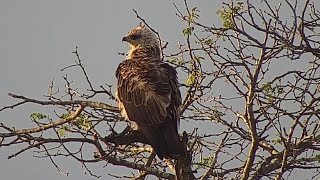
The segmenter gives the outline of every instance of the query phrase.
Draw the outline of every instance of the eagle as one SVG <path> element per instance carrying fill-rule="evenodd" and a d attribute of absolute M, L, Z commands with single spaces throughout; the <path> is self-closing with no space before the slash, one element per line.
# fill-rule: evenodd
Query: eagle
<path fill-rule="evenodd" d="M 125 60 L 120 63 L 116 71 L 117 83 L 117 89 L 116 94 L 118 101 L 121 114 L 132 125 L 134 129 L 139 130 L 148 141 L 160 159 L 166 158 L 177 159 L 184 153 L 182 142 L 179 137 L 178 131 L 178 127 L 180 116 L 179 110 L 181 105 L 181 94 L 178 87 L 177 73 L 174 67 L 164 62 L 161 58 L 161 50 L 159 41 L 156 34 L 145 25 L 139 25 L 128 33 L 122 40 L 127 42 L 131 49 L 129 50 Z"/>

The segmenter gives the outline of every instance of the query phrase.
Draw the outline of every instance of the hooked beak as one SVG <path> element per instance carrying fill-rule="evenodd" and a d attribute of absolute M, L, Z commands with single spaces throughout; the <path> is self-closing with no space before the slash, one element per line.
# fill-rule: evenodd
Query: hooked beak
<path fill-rule="evenodd" d="M 128 37 L 126 36 L 122 38 L 122 42 L 127 41 L 128 41 Z"/>

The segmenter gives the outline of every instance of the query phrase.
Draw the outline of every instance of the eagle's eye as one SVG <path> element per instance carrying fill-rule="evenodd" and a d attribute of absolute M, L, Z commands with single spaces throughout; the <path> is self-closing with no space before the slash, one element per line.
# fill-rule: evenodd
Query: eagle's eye
<path fill-rule="evenodd" d="M 140 38 L 142 36 L 140 35 L 132 35 L 129 37 L 133 40 L 136 40 Z"/>

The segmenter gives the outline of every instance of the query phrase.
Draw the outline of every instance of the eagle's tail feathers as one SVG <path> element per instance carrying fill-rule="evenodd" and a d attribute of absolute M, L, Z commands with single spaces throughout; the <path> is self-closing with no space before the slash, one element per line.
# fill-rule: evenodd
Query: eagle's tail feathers
<path fill-rule="evenodd" d="M 170 120 L 161 127 L 155 127 L 151 129 L 151 133 L 150 142 L 156 153 L 160 159 L 167 158 L 175 159 L 179 159 L 179 157 L 183 156 L 184 152 L 184 150 L 182 142 L 179 137 L 178 132 L 175 125 L 169 123 L 177 123 L 175 122 L 169 122 L 173 120 Z"/>

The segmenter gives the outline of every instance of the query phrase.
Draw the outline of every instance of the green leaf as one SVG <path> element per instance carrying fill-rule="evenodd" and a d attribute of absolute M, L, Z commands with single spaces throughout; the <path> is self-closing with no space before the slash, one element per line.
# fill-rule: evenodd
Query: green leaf
<path fill-rule="evenodd" d="M 193 19 L 197 19 L 201 16 L 197 13 L 201 12 L 196 8 L 198 7 L 194 7 L 193 9 L 192 7 L 191 14 L 190 16 L 192 17 L 188 19 L 190 20 L 188 21 L 193 22 Z"/>
<path fill-rule="evenodd" d="M 315 157 L 319 164 L 320 162 L 320 154 L 317 154 L 319 155 L 315 155 L 317 156 Z"/>
<path fill-rule="evenodd" d="M 67 113 L 62 114 L 61 118 L 65 119 L 66 118 L 72 114 L 69 112 Z"/>
<path fill-rule="evenodd" d="M 263 91 L 266 93 L 270 92 L 272 89 L 271 83 L 269 82 L 265 83 L 267 84 L 263 84 L 262 88 L 262 92 Z"/>
<path fill-rule="evenodd" d="M 272 84 L 269 82 L 268 82 L 262 85 L 262 92 L 265 94 L 269 104 L 272 104 L 274 102 L 276 94 L 276 89 L 277 89 L 276 87 L 272 87 Z"/>
<path fill-rule="evenodd" d="M 235 17 L 243 11 L 244 7 L 242 2 L 237 2 L 237 4 L 232 7 L 228 7 L 222 6 L 222 8 L 216 12 L 219 14 L 225 28 L 233 28 L 235 27 L 235 23 L 234 18 Z"/>
<path fill-rule="evenodd" d="M 75 125 L 80 129 L 87 131 L 92 127 L 92 124 L 90 120 L 85 116 L 81 114 L 82 115 L 80 115 L 76 118 Z"/>
<path fill-rule="evenodd" d="M 184 29 L 183 30 L 183 35 L 186 36 L 191 35 L 194 29 L 194 27 L 188 27 Z"/>
<path fill-rule="evenodd" d="M 274 144 L 282 144 L 282 142 L 280 138 L 276 139 L 274 139 L 270 141 Z"/>
<path fill-rule="evenodd" d="M 171 57 L 168 61 L 173 64 L 182 65 L 184 63 L 184 59 L 183 58 Z"/>
<path fill-rule="evenodd" d="M 201 162 L 199 162 L 198 167 L 199 168 L 203 167 L 207 167 L 207 166 L 212 164 L 213 160 L 213 157 L 209 156 L 211 157 L 206 157 L 201 160 Z"/>
<path fill-rule="evenodd" d="M 30 117 L 32 121 L 36 121 L 41 120 L 47 118 L 48 118 L 48 116 L 38 112 L 35 112 L 31 114 Z"/>
<path fill-rule="evenodd" d="M 194 84 L 196 77 L 196 75 L 193 71 L 193 73 L 188 75 L 188 80 L 187 78 L 186 85 L 188 86 L 192 86 L 190 85 Z"/>
<path fill-rule="evenodd" d="M 211 118 L 214 119 L 220 118 L 222 116 L 226 115 L 226 114 L 214 108 L 212 108 L 212 113 L 211 111 L 212 115 Z"/>
<path fill-rule="evenodd" d="M 69 131 L 69 127 L 65 126 L 60 126 L 62 127 L 59 127 L 58 131 L 58 135 L 60 138 L 65 137 L 67 131 Z"/>
<path fill-rule="evenodd" d="M 213 40 L 211 39 L 206 39 L 204 42 L 205 44 L 209 46 L 213 45 Z"/>
<path fill-rule="evenodd" d="M 272 104 L 274 101 L 274 97 L 270 96 L 269 95 L 267 99 L 269 104 Z"/>

